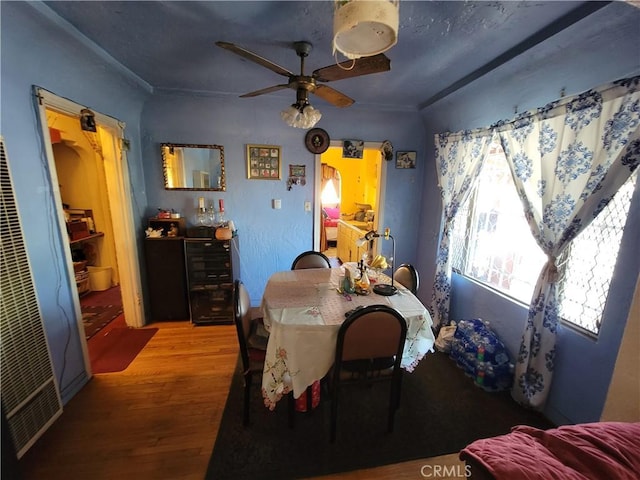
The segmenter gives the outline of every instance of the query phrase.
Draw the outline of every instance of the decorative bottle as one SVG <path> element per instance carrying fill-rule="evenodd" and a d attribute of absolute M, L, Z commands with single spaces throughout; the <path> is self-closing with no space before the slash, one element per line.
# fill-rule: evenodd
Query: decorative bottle
<path fill-rule="evenodd" d="M 199 226 L 206 226 L 208 218 L 206 210 L 204 201 L 204 197 L 199 197 L 199 204 L 196 216 L 196 224 Z"/>
<path fill-rule="evenodd" d="M 214 226 L 215 224 L 215 218 L 216 218 L 215 214 L 215 210 L 213 204 L 214 203 L 211 203 L 207 211 L 207 225 L 210 226 Z"/>

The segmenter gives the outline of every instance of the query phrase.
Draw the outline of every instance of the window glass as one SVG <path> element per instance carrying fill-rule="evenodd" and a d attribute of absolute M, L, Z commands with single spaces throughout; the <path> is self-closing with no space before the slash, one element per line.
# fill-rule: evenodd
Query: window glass
<path fill-rule="evenodd" d="M 546 256 L 535 242 L 525 219 L 521 202 L 517 194 L 507 162 L 500 146 L 493 144 L 477 183 L 468 199 L 457 214 L 452 235 L 452 264 L 454 271 L 474 279 L 528 306 L 539 274 L 546 260 Z M 572 243 L 557 261 L 560 275 L 558 285 L 561 319 L 593 334 L 599 332 L 603 312 L 637 176 L 635 172 L 604 210 Z"/>

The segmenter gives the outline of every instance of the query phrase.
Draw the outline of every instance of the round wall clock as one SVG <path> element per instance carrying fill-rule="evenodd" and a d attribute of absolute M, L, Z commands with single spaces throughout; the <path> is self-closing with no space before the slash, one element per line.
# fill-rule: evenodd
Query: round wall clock
<path fill-rule="evenodd" d="M 328 149 L 330 142 L 329 136 L 326 131 L 320 128 L 313 128 L 306 133 L 305 139 L 305 143 L 306 147 L 311 153 L 318 154 L 324 153 Z"/>

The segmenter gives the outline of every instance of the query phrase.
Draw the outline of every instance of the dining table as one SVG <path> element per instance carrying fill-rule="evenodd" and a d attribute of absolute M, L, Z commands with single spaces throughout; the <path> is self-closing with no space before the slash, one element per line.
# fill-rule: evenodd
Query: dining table
<path fill-rule="evenodd" d="M 307 387 L 326 376 L 334 362 L 338 331 L 350 312 L 357 308 L 372 305 L 387 305 L 399 311 L 407 323 L 407 333 L 401 367 L 411 373 L 427 353 L 432 352 L 435 340 L 430 313 L 412 292 L 396 282 L 397 293 L 393 295 L 380 295 L 371 291 L 367 294 L 345 293 L 342 287 L 346 268 L 351 276 L 358 274 L 356 263 L 332 268 L 318 268 L 282 271 L 272 274 L 266 284 L 261 303 L 264 325 L 269 334 L 262 380 L 262 393 L 265 406 L 273 410 L 280 399 L 291 391 L 296 399 L 306 391 Z M 391 283 L 392 279 L 382 273 L 371 275 L 370 282 Z"/>

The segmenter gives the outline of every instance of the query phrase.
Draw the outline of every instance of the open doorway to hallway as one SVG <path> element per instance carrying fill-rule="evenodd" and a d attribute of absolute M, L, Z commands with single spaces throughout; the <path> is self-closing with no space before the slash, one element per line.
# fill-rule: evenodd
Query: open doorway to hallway
<path fill-rule="evenodd" d="M 375 230 L 381 220 L 382 206 L 384 201 L 385 171 L 380 152 L 380 143 L 365 142 L 362 158 L 343 158 L 343 147 L 341 141 L 333 141 L 329 149 L 321 155 L 316 156 L 316 183 L 319 194 L 317 200 L 319 212 L 316 220 L 315 229 L 319 236 L 318 250 L 322 252 L 332 261 L 338 263 L 356 261 L 357 249 L 352 243 L 369 230 Z"/>
<path fill-rule="evenodd" d="M 115 235 L 110 211 L 103 159 L 104 155 L 100 137 L 96 132 L 84 130 L 77 116 L 70 115 L 47 108 L 46 115 L 57 178 L 68 237 L 68 247 L 71 253 L 77 290 L 79 296 L 85 339 L 89 339 L 100 329 L 123 312 L 123 304 L 120 288 L 118 264 L 115 247 Z"/>
<path fill-rule="evenodd" d="M 89 290 L 102 291 L 116 286 L 128 327 L 140 327 L 144 325 L 144 311 L 141 300 L 141 284 L 136 240 L 137 234 L 133 219 L 131 190 L 124 137 L 124 123 L 97 112 L 91 112 L 93 119 L 87 123 L 83 115 L 87 108 L 35 86 L 44 149 L 46 153 L 52 191 L 56 205 L 56 217 L 61 238 L 66 239 L 67 247 L 62 251 L 68 267 L 66 273 L 74 296 L 75 317 L 84 357 L 85 368 L 89 373 L 91 369 L 79 296 Z M 100 287 L 96 288 L 90 286 L 94 279 Z M 88 275 L 78 274 L 86 268 Z"/>

